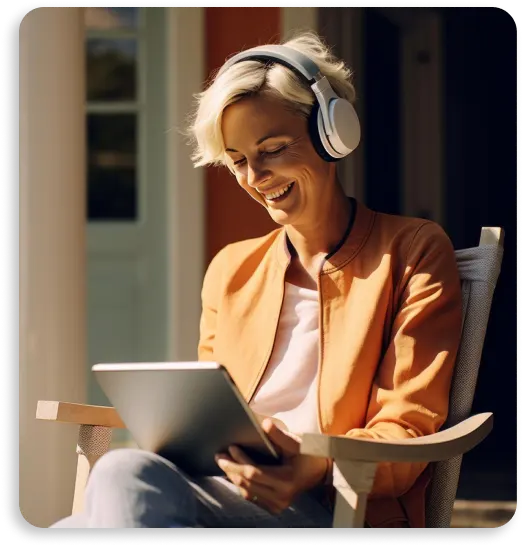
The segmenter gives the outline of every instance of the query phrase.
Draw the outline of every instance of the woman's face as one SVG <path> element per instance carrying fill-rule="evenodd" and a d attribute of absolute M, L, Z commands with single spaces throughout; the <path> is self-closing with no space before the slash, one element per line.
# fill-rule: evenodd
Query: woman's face
<path fill-rule="evenodd" d="M 297 225 L 313 223 L 318 220 L 318 215 L 323 203 L 327 203 L 328 194 L 335 182 L 335 166 L 321 159 L 315 151 L 308 135 L 307 120 L 301 115 L 286 108 L 283 102 L 275 98 L 259 95 L 243 98 L 225 109 L 222 120 L 222 132 L 225 145 L 228 165 L 241 187 L 266 208 L 274 221 L 282 225 L 290 224 Z"/>

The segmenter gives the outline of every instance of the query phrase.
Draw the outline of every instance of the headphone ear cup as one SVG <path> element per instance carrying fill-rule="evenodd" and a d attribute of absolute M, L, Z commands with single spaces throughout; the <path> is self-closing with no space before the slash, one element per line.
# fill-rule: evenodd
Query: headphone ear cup
<path fill-rule="evenodd" d="M 318 119 L 319 115 L 319 103 L 315 101 L 308 119 L 308 127 L 310 138 L 314 148 L 317 153 L 324 161 L 329 162 L 334 162 L 339 161 L 339 158 L 336 158 L 330 155 L 325 148 L 322 142 L 319 131 L 320 131 Z"/>

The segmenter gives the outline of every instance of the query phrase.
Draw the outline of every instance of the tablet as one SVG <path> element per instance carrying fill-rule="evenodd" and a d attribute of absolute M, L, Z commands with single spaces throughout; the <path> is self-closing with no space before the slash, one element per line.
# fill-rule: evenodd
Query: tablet
<path fill-rule="evenodd" d="M 279 454 L 270 441 L 227 371 L 222 365 L 214 362 L 174 362 L 170 363 L 139 363 L 97 364 L 91 367 L 96 379 L 110 401 L 116 409 L 139 448 L 157 453 L 174 463 L 183 471 L 192 476 L 224 475 L 213 459 L 218 452 L 227 452 L 229 445 L 238 445 L 257 463 L 266 465 L 279 463 Z"/>

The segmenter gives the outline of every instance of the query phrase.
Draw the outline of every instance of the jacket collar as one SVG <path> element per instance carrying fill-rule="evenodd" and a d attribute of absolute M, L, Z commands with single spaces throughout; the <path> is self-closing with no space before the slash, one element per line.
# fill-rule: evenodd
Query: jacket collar
<path fill-rule="evenodd" d="M 330 273 L 343 267 L 355 257 L 364 245 L 371 231 L 375 216 L 375 213 L 359 202 L 355 199 L 351 197 L 353 212 L 348 228 L 342 239 L 333 252 L 326 256 L 322 268 L 322 273 Z M 291 260 L 291 254 L 288 247 L 288 240 L 285 229 L 283 227 L 275 241 L 275 252 L 279 265 L 285 269 L 287 268 Z"/>

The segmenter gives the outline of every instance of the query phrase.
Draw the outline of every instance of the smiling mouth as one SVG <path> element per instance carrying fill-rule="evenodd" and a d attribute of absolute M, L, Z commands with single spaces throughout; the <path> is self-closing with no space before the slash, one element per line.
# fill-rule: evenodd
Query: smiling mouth
<path fill-rule="evenodd" d="M 294 181 L 289 184 L 278 191 L 272 193 L 264 194 L 265 200 L 269 202 L 274 203 L 281 201 L 286 198 L 294 186 L 295 182 Z"/>

